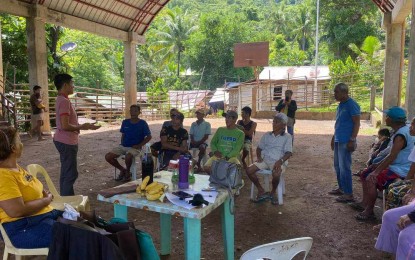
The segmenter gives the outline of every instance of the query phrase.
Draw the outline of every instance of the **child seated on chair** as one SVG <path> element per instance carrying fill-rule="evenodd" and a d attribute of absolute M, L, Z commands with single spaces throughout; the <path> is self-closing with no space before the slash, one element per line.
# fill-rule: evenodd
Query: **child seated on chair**
<path fill-rule="evenodd" d="M 246 165 L 245 159 L 248 155 L 251 150 L 252 152 L 252 144 L 253 136 L 256 130 L 257 124 L 256 122 L 252 121 L 250 117 L 251 117 L 252 110 L 250 107 L 246 106 L 242 108 L 242 112 L 241 113 L 242 119 L 237 122 L 238 127 L 243 131 L 245 135 L 243 152 L 242 155 L 242 162 L 243 166 L 246 170 L 247 166 L 247 163 Z"/>
<path fill-rule="evenodd" d="M 62 211 L 54 210 L 51 205 L 54 196 L 48 191 L 43 189 L 42 183 L 17 164 L 17 159 L 21 156 L 23 149 L 23 145 L 20 140 L 17 130 L 12 127 L 0 128 L 0 220 L 5 230 L 13 245 L 17 248 L 41 248 L 48 247 L 52 238 L 52 227 L 56 219 L 62 215 Z"/>
<path fill-rule="evenodd" d="M 197 163 L 197 167 L 196 171 L 202 171 L 201 162 L 206 153 L 206 149 L 208 145 L 206 141 L 211 133 L 211 127 L 210 123 L 204 120 L 205 113 L 203 109 L 198 109 L 196 112 L 197 121 L 193 122 L 190 129 L 190 149 L 195 148 L 199 150 L 198 158 Z"/>
<path fill-rule="evenodd" d="M 390 132 L 387 128 L 383 128 L 378 131 L 377 140 L 371 146 L 371 148 L 369 154 L 369 159 L 366 166 L 370 166 L 372 164 L 374 159 L 377 158 L 380 153 L 387 148 L 390 141 Z M 383 158 L 388 154 L 382 154 Z M 380 158 L 376 159 L 379 160 Z"/>
<path fill-rule="evenodd" d="M 119 176 L 114 180 L 119 181 L 131 181 L 131 174 L 130 170 L 132 165 L 133 158 L 139 155 L 141 152 L 142 147 L 144 147 L 146 143 L 150 141 L 152 137 L 149 127 L 146 121 L 141 119 L 138 117 L 141 111 L 140 106 L 134 104 L 130 106 L 130 112 L 131 118 L 123 120 L 120 131 L 122 134 L 121 140 L 121 144 L 110 152 L 105 155 L 105 158 L 108 163 L 117 168 L 120 172 Z M 125 155 L 125 163 L 126 167 L 121 166 L 117 159 L 120 155 Z"/>
<path fill-rule="evenodd" d="M 273 131 L 265 133 L 262 137 L 256 150 L 257 160 L 254 164 L 250 165 L 246 171 L 249 178 L 258 189 L 258 193 L 254 202 L 261 202 L 270 198 L 272 204 L 277 205 L 278 203 L 276 192 L 279 182 L 284 162 L 290 158 L 292 154 L 292 139 L 291 135 L 285 132 L 286 125 L 288 119 L 286 115 L 282 113 L 279 113 L 273 117 Z M 272 188 L 270 194 L 266 193 L 264 189 L 261 185 L 256 174 L 260 170 L 272 170 Z"/>

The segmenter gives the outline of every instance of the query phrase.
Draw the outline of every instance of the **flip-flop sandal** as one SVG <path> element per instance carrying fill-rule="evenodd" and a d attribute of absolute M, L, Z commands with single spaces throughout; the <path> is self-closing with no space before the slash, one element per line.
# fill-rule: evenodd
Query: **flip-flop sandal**
<path fill-rule="evenodd" d="M 269 195 L 266 193 L 265 193 L 261 195 L 256 197 L 253 201 L 255 203 L 259 203 L 265 201 L 269 199 Z"/>
<path fill-rule="evenodd" d="M 125 179 L 126 175 L 127 172 L 125 171 L 120 171 L 120 174 L 113 180 L 118 181 L 123 181 Z"/>
<path fill-rule="evenodd" d="M 341 197 L 337 197 L 336 200 L 336 202 L 343 203 L 351 203 L 356 201 L 352 198 L 351 199 L 340 196 Z"/>
<path fill-rule="evenodd" d="M 124 180 L 124 176 L 126 175 L 122 174 L 119 174 L 118 177 L 117 177 L 113 180 L 118 181 L 123 181 Z"/>
<path fill-rule="evenodd" d="M 343 195 L 343 192 L 338 189 L 335 189 L 329 192 L 327 193 L 330 195 Z"/>
<path fill-rule="evenodd" d="M 353 208 L 353 209 L 358 211 L 361 212 L 365 210 L 365 209 L 360 203 L 356 202 L 351 202 L 353 203 L 348 203 L 349 206 Z"/>
<path fill-rule="evenodd" d="M 361 213 L 359 213 L 355 216 L 356 220 L 363 221 L 371 221 L 376 220 L 376 216 L 373 214 L 369 215 L 365 215 Z"/>
<path fill-rule="evenodd" d="M 127 182 L 131 181 L 132 177 L 131 174 L 125 174 L 123 178 L 124 183 L 125 182 Z"/>
<path fill-rule="evenodd" d="M 271 199 L 271 204 L 275 205 L 279 205 L 279 204 L 277 196 L 272 196 Z"/>

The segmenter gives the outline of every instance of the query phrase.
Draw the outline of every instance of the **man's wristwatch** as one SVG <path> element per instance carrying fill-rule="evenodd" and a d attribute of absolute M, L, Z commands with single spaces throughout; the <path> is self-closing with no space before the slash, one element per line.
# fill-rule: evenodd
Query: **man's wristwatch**
<path fill-rule="evenodd" d="M 350 138 L 349 141 L 356 142 L 356 138 Z"/>

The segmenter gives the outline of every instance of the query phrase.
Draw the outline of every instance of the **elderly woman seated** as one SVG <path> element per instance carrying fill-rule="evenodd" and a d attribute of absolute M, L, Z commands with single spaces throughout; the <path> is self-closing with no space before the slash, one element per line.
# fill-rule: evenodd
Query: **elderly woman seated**
<path fill-rule="evenodd" d="M 50 205 L 53 198 L 52 194 L 48 191 L 44 190 L 40 181 L 32 176 L 17 164 L 17 159 L 22 155 L 23 147 L 18 132 L 12 127 L 0 128 L 0 220 L 5 230 L 11 241 L 16 248 L 39 248 L 48 247 L 52 238 L 52 227 L 55 221 L 62 213 L 62 212 L 53 209 Z"/>
<path fill-rule="evenodd" d="M 352 203 L 351 206 L 357 209 L 362 206 L 363 211 L 356 215 L 356 219 L 362 221 L 375 219 L 374 212 L 374 206 L 377 196 L 377 189 L 382 190 L 388 187 L 392 183 L 397 180 L 406 178 L 410 168 L 411 162 L 408 157 L 413 149 L 415 139 L 410 134 L 410 127 L 406 123 L 406 111 L 399 107 L 392 107 L 389 109 L 384 111 L 386 115 L 386 124 L 392 128 L 394 132 L 390 142 L 391 150 L 388 156 L 377 165 L 373 163 L 372 167 L 361 175 L 363 194 L 363 198 L 361 203 Z"/>
<path fill-rule="evenodd" d="M 258 189 L 258 194 L 254 202 L 260 202 L 271 198 L 271 203 L 277 206 L 278 202 L 276 192 L 279 182 L 284 162 L 290 158 L 292 154 L 292 137 L 289 133 L 285 133 L 286 124 L 288 119 L 286 115 L 282 113 L 278 113 L 273 120 L 273 131 L 265 133 L 262 137 L 256 151 L 257 161 L 247 169 L 247 174 L 250 179 Z M 259 170 L 272 170 L 272 185 L 271 194 L 267 194 L 261 185 L 256 175 Z"/>

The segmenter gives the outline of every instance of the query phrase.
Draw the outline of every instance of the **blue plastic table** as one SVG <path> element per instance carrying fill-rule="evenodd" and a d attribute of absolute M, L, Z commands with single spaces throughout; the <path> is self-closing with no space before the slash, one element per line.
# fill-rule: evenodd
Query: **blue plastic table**
<path fill-rule="evenodd" d="M 160 213 L 160 229 L 161 255 L 168 255 L 171 251 L 171 215 L 184 217 L 185 259 L 195 259 L 199 260 L 201 257 L 201 219 L 206 216 L 215 209 L 221 207 L 221 214 L 223 238 L 225 258 L 229 260 L 234 259 L 234 216 L 230 213 L 229 202 L 229 193 L 225 190 L 219 190 L 218 195 L 214 203 L 210 203 L 208 206 L 202 208 L 186 209 L 175 205 L 167 201 L 163 203 L 159 201 L 149 201 L 138 194 L 134 193 L 116 195 L 107 199 L 98 194 L 98 201 L 110 202 L 114 204 L 114 216 L 128 220 L 127 211 L 128 207 L 137 208 Z M 209 176 L 203 175 L 195 174 L 196 180 L 194 184 L 189 187 L 195 190 L 200 190 L 209 186 Z M 165 171 L 161 171 L 161 178 L 155 180 L 169 185 L 169 192 L 178 190 L 178 186 L 171 183 L 172 173 Z M 141 180 L 131 182 L 139 184 Z M 132 184 L 130 183 L 124 185 Z"/>

